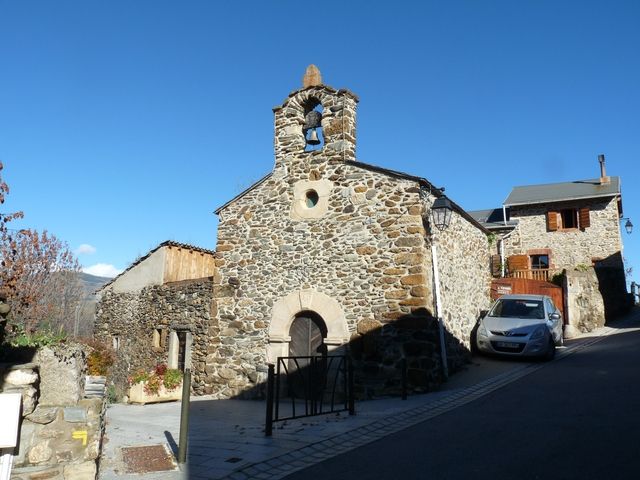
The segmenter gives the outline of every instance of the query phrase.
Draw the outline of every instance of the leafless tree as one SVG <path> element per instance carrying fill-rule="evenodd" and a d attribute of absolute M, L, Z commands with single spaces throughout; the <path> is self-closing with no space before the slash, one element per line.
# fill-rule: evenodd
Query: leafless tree
<path fill-rule="evenodd" d="M 40 232 L 24 229 L 18 231 L 8 228 L 7 224 L 14 219 L 23 217 L 22 211 L 10 214 L 0 213 L 0 287 L 12 309 L 13 322 L 23 326 L 26 332 L 31 333 L 43 326 L 71 331 L 75 317 L 75 311 L 83 297 L 82 287 L 79 281 L 80 266 L 66 243 L 46 231 Z M 0 176 L 0 203 L 4 203 L 5 196 L 10 189 Z M 3 167 L 0 162 L 0 174 Z"/>

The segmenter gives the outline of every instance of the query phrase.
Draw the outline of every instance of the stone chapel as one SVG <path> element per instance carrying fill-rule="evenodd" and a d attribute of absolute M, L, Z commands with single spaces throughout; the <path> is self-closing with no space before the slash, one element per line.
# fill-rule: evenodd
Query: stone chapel
<path fill-rule="evenodd" d="M 308 67 L 301 88 L 290 93 L 283 103 L 275 108 L 275 164 L 272 172 L 216 210 L 219 222 L 214 271 L 209 271 L 206 278 L 147 286 L 136 292 L 121 293 L 105 290 L 98 315 L 97 336 L 104 338 L 125 330 L 132 333 L 119 340 L 119 382 L 124 383 L 124 372 L 143 366 L 150 367 L 182 348 L 162 344 L 159 329 L 169 329 L 169 338 L 185 338 L 188 351 L 179 354 L 193 370 L 193 393 L 212 394 L 218 398 L 261 396 L 268 366 L 280 356 L 346 353 L 354 360 L 356 392 L 362 398 L 400 392 L 401 366 L 406 362 L 411 390 L 423 392 L 438 385 L 447 371 L 454 371 L 468 358 L 470 334 L 481 311 L 489 307 L 490 271 L 490 244 L 487 230 L 449 198 L 449 227 L 443 230 L 435 227 L 431 209 L 435 201 L 446 198 L 442 190 L 423 178 L 360 162 L 356 156 L 356 112 L 359 99 L 353 92 L 324 85 L 317 67 Z M 153 318 L 140 322 L 143 312 L 153 312 Z M 438 317 L 444 326 L 440 335 Z"/>
<path fill-rule="evenodd" d="M 301 89 L 294 91 L 275 109 L 275 165 L 272 172 L 215 211 L 219 218 L 214 294 L 216 305 L 214 322 L 219 333 L 219 345 L 208 357 L 214 379 L 222 369 L 225 377 L 233 375 L 232 383 L 214 389 L 222 397 L 234 396 L 251 387 L 256 370 L 263 372 L 266 364 L 275 362 L 278 356 L 311 355 L 321 351 L 348 351 L 356 364 L 356 380 L 361 396 L 389 393 L 399 386 L 401 359 L 408 361 L 409 380 L 414 389 L 428 389 L 440 382 L 442 369 L 436 316 L 442 317 L 446 333 L 448 366 L 455 370 L 468 352 L 470 333 L 482 309 L 488 308 L 490 279 L 488 231 L 454 202 L 450 226 L 444 232 L 434 228 L 430 214 L 431 204 L 444 193 L 425 179 L 360 162 L 356 157 L 356 111 L 359 99 L 353 92 L 324 85 L 317 67 L 308 67 Z M 441 292 L 440 312 L 435 311 L 432 242 L 438 243 L 437 278 Z"/>

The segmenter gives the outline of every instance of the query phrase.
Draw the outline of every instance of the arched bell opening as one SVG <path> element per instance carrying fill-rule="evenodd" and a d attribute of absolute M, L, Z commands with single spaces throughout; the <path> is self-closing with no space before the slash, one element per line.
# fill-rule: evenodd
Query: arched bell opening
<path fill-rule="evenodd" d="M 319 150 L 323 148 L 324 144 L 324 135 L 321 122 L 322 122 L 323 107 L 319 100 L 315 98 L 311 98 L 305 103 L 304 108 L 305 122 L 303 128 L 303 132 L 305 139 L 305 152 Z"/>

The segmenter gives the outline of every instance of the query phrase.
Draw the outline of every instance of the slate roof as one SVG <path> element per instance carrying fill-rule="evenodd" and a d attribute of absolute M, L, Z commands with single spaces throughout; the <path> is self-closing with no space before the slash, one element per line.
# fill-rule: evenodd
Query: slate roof
<path fill-rule="evenodd" d="M 508 220 L 505 226 L 503 219 L 503 208 L 495 208 L 493 209 L 469 211 L 469 215 L 486 228 L 490 230 L 509 228 L 513 228 L 518 224 L 517 220 Z"/>
<path fill-rule="evenodd" d="M 599 178 L 595 179 L 581 180 L 576 181 L 537 185 L 519 186 L 513 188 L 510 194 L 504 202 L 505 207 L 513 206 L 545 203 L 561 201 L 575 200 L 604 197 L 610 197 L 620 195 L 620 177 L 610 177 L 610 183 L 601 184 Z"/>
<path fill-rule="evenodd" d="M 161 248 L 167 246 L 176 247 L 208 254 L 215 255 L 215 251 L 192 245 L 169 240 L 168 240 L 161 243 L 150 251 L 145 255 L 138 258 L 132 263 L 122 272 L 108 282 L 101 286 L 95 293 L 97 293 L 103 290 L 134 267 L 145 260 L 155 252 Z"/>

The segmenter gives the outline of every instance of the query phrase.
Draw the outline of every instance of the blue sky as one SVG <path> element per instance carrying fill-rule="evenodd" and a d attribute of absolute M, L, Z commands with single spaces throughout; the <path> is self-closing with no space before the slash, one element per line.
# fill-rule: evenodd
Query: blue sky
<path fill-rule="evenodd" d="M 640 282 L 640 201 L 638 166 L 640 155 L 640 1 L 509 1 L 341 2 L 257 1 L 253 2 L 167 1 L 0 1 L 0 157 L 11 192 L 3 211 L 23 210 L 26 218 L 15 226 L 50 230 L 77 251 L 80 262 L 94 272 L 117 271 L 167 238 L 215 249 L 216 219 L 212 211 L 273 168 L 273 108 L 299 87 L 306 65 L 318 64 L 326 84 L 347 88 L 359 95 L 357 155 L 362 161 L 427 177 L 467 210 L 500 206 L 512 186 L 598 177 L 597 154 L 606 153 L 608 174 L 622 176 L 624 212 L 638 227 L 633 235 L 622 234 L 628 266 L 634 267 L 633 279 Z"/>

